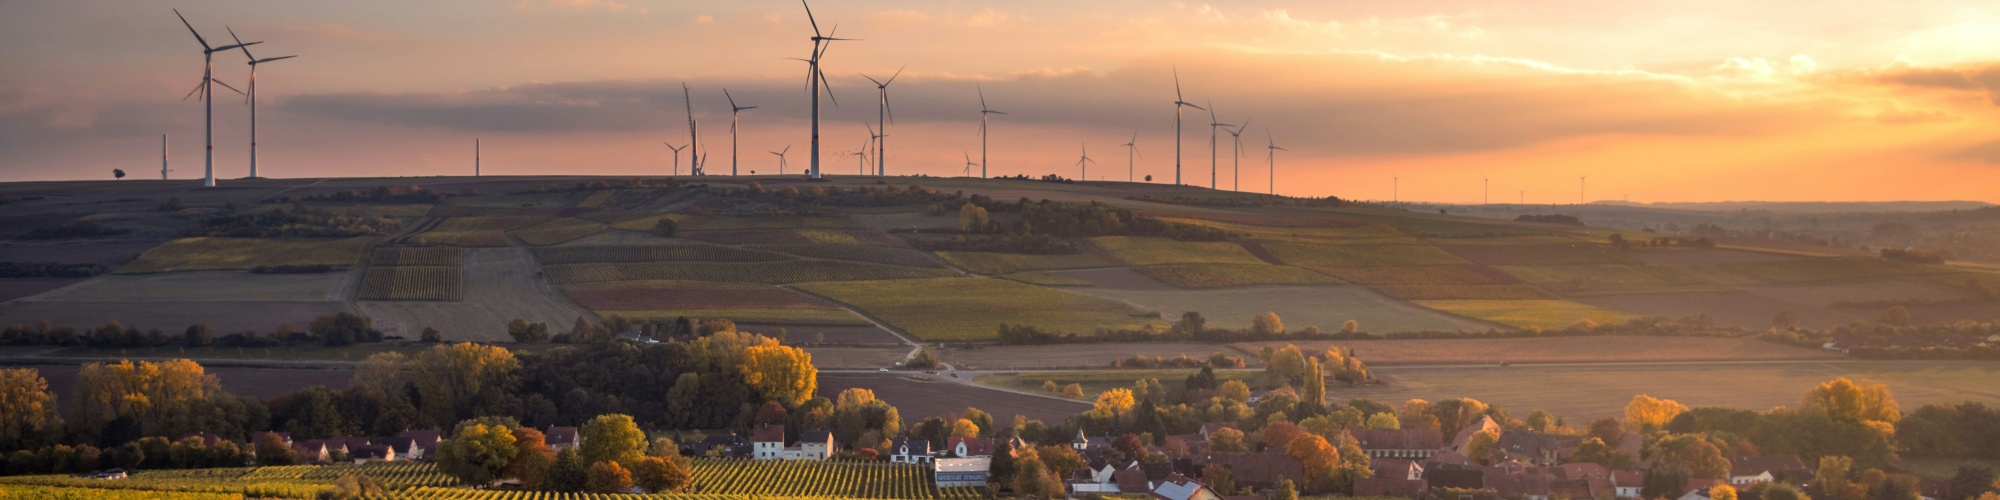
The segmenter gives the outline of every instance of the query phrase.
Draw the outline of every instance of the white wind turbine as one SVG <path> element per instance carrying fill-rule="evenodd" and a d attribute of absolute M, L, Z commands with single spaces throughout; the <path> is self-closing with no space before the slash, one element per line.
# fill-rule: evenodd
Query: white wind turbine
<path fill-rule="evenodd" d="M 965 152 L 965 161 L 964 169 L 962 172 L 962 176 L 970 176 L 970 169 L 977 164 L 969 159 L 969 152 Z"/>
<path fill-rule="evenodd" d="M 882 153 L 881 145 L 886 135 L 886 130 L 878 131 L 868 124 L 863 121 L 864 127 L 869 128 L 869 136 L 870 140 L 868 148 L 872 148 L 872 156 L 876 161 L 877 166 L 876 175 L 881 177 L 882 173 L 881 161 Z M 863 175 L 867 175 L 864 170 Z M 870 150 L 865 148 L 863 150 Z"/>
<path fill-rule="evenodd" d="M 1175 109 L 1175 133 L 1176 137 L 1175 180 L 1176 185 L 1183 185 L 1182 174 L 1182 107 L 1190 107 L 1201 110 L 1206 110 L 1198 105 L 1184 101 L 1176 67 L 1174 74 L 1176 94 Z"/>
<path fill-rule="evenodd" d="M 676 146 L 667 141 L 662 143 L 673 151 L 674 168 L 673 175 L 679 176 L 680 158 L 680 152 L 688 146 Z"/>
<path fill-rule="evenodd" d="M 989 178 L 988 149 L 988 117 L 995 114 L 1004 115 L 1008 113 L 995 110 L 989 108 L 983 96 L 983 89 L 976 85 L 979 95 L 981 107 L 981 122 L 980 129 L 982 152 L 982 156 L 980 163 L 982 173 L 981 178 Z"/>
<path fill-rule="evenodd" d="M 758 106 L 740 106 L 735 103 L 732 96 L 728 93 L 725 87 L 724 91 L 732 109 L 732 121 L 730 130 L 732 138 L 731 173 L 732 177 L 738 175 L 738 115 L 741 111 L 754 109 Z"/>
<path fill-rule="evenodd" d="M 817 179 L 821 177 L 820 160 L 819 103 L 820 87 L 825 84 L 828 98 L 837 106 L 837 102 L 821 70 L 822 57 L 833 41 L 842 41 L 851 40 L 822 35 L 810 10 L 810 6 L 805 0 L 801 0 L 815 33 L 811 40 L 814 46 L 810 59 L 806 61 L 810 67 L 808 76 L 811 98 L 811 152 L 809 178 Z M 832 31 L 837 34 L 837 24 Z"/>
<path fill-rule="evenodd" d="M 1267 127 L 1267 158 L 1269 173 L 1267 179 L 1270 184 L 1268 194 L 1275 195 L 1275 151 L 1288 151 L 1288 149 L 1276 145 L 1274 139 Z"/>
<path fill-rule="evenodd" d="M 1082 151 L 1081 156 L 1077 164 L 1080 170 L 1080 174 L 1079 181 L 1087 181 L 1087 163 L 1095 163 L 1095 160 L 1088 157 L 1087 150 L 1087 145 L 1080 145 Z"/>
<path fill-rule="evenodd" d="M 1586 188 L 1588 173 L 1579 175 L 1579 204 L 1583 204 L 1586 203 Z"/>
<path fill-rule="evenodd" d="M 1135 131 L 1131 139 L 1127 143 L 1120 145 L 1128 148 L 1128 182 L 1132 182 L 1136 179 L 1135 174 L 1135 163 L 1134 158 L 1138 155 L 1136 145 L 1136 137 L 1139 131 Z"/>
<path fill-rule="evenodd" d="M 860 75 L 877 85 L 879 94 L 878 113 L 878 125 L 880 135 L 876 136 L 875 154 L 877 162 L 876 176 L 886 175 L 886 141 L 882 138 L 886 137 L 887 128 L 886 124 L 893 121 L 893 111 L 888 99 L 886 89 L 900 74 L 906 66 L 906 64 L 885 81 L 879 81 L 864 74 Z"/>
<path fill-rule="evenodd" d="M 257 116 L 256 112 L 257 100 L 257 69 L 259 65 L 275 61 L 297 57 L 292 55 L 261 59 L 257 58 L 247 50 L 247 46 L 234 34 L 232 29 L 226 28 L 232 38 L 237 43 L 237 47 L 245 54 L 251 69 L 249 78 L 247 98 L 250 104 L 250 133 L 251 137 L 250 160 L 250 172 L 249 177 L 259 178 L 258 167 Z"/>
<path fill-rule="evenodd" d="M 1222 130 L 1232 134 L 1233 146 L 1233 173 L 1232 190 L 1236 191 L 1240 191 L 1240 164 L 1242 143 L 1241 138 L 1242 132 L 1246 129 L 1250 120 L 1245 120 L 1245 123 L 1233 130 L 1225 128 Z"/>
<path fill-rule="evenodd" d="M 1217 189 L 1218 165 L 1218 146 L 1218 137 L 1217 130 L 1235 125 L 1220 122 L 1216 117 L 1211 99 L 1208 111 L 1211 116 L 1211 189 Z"/>
<path fill-rule="evenodd" d="M 786 154 L 788 153 L 790 145 L 788 144 L 785 148 L 779 151 L 768 152 L 777 156 L 779 160 L 778 167 L 780 176 L 784 175 L 784 170 L 787 165 L 786 160 Z"/>
<path fill-rule="evenodd" d="M 221 84 L 227 88 L 240 94 L 243 92 L 212 78 L 212 53 L 236 49 L 261 42 L 240 43 L 218 47 L 210 47 L 205 40 L 175 8 L 175 13 L 203 47 L 204 61 L 204 74 L 201 81 L 189 95 L 200 94 L 204 100 L 205 106 L 205 170 L 203 187 L 215 187 L 213 167 L 213 113 L 212 84 Z"/>
<path fill-rule="evenodd" d="M 692 116 L 691 92 L 687 84 L 683 83 L 684 97 L 684 102 L 690 135 L 689 151 L 690 163 L 690 175 L 700 176 L 705 174 L 703 167 L 705 157 L 700 152 L 706 149 L 705 144 L 700 144 L 697 121 Z"/>

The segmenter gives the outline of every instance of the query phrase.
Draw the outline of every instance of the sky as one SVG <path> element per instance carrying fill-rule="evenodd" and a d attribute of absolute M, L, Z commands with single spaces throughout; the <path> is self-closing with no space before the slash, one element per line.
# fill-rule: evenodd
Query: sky
<path fill-rule="evenodd" d="M 822 0 L 812 6 L 820 28 L 860 40 L 835 42 L 824 63 L 833 98 L 821 100 L 822 171 L 850 175 L 877 119 L 878 89 L 861 75 L 884 79 L 904 68 L 887 92 L 895 118 L 884 139 L 889 174 L 958 175 L 980 158 L 980 91 L 992 109 L 986 165 L 990 174 L 1175 181 L 1175 73 L 1184 98 L 1212 111 L 1184 110 L 1179 175 L 1188 184 L 1291 195 L 1457 203 L 1502 202 L 1802 200 L 2000 200 L 2000 38 L 2000 3 L 1985 1 L 1557 1 L 1020 1 Z M 108 179 L 114 167 L 139 178 L 158 178 L 161 134 L 171 135 L 172 178 L 201 177 L 203 102 L 183 98 L 200 80 L 203 53 L 172 8 L 217 46 L 235 31 L 257 57 L 300 56 L 262 66 L 258 73 L 259 168 L 266 177 L 470 175 L 476 137 L 486 175 L 672 173 L 676 155 L 662 142 L 688 143 L 687 103 L 691 102 L 710 174 L 731 172 L 730 95 L 743 107 L 734 148 L 738 172 L 772 174 L 785 147 L 788 175 L 810 164 L 806 64 L 812 28 L 800 3 L 779 0 L 473 0 L 316 2 L 232 0 L 0 2 L 0 181 Z M 249 108 L 242 96 L 217 87 L 214 134 L 216 176 L 224 181 L 249 174 Z M 250 75 L 241 51 L 214 54 L 215 78 L 244 91 Z"/>

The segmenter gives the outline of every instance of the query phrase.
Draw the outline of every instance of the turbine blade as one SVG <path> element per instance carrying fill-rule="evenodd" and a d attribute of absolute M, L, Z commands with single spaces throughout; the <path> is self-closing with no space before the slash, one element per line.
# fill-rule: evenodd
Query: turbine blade
<path fill-rule="evenodd" d="M 1232 134 L 1234 134 L 1240 137 L 1240 134 L 1246 129 L 1248 125 L 1252 120 L 1250 119 L 1246 119 L 1243 124 L 1238 126 L 1237 130 Z"/>
<path fill-rule="evenodd" d="M 205 50 L 209 50 L 210 46 L 206 43 L 205 38 L 200 35 L 177 9 L 174 9 L 175 14 L 182 20 L 184 24 L 197 39 L 198 42 L 203 46 Z"/>
<path fill-rule="evenodd" d="M 268 58 L 252 61 L 252 64 L 260 64 L 280 60 L 299 57 L 295 55 L 287 55 L 278 57 Z"/>
<path fill-rule="evenodd" d="M 893 105 L 891 101 L 887 100 L 886 95 L 883 104 L 888 116 L 888 120 L 891 124 L 895 122 L 895 116 L 893 112 Z"/>
<path fill-rule="evenodd" d="M 189 93 L 184 96 L 182 100 L 184 101 L 194 96 L 203 89 L 203 83 L 207 82 L 203 82 L 197 84 Z"/>
<path fill-rule="evenodd" d="M 217 84 L 236 92 L 240 94 L 245 94 L 241 91 L 231 86 L 220 80 L 210 78 L 212 79 L 210 80 Z"/>
<path fill-rule="evenodd" d="M 881 81 L 879 81 L 865 74 L 861 73 L 856 73 L 874 83 L 880 87 L 887 86 Z"/>
<path fill-rule="evenodd" d="M 837 100 L 829 82 L 825 77 L 823 72 L 819 72 L 818 76 L 822 84 L 822 88 L 828 97 L 837 108 L 839 106 Z"/>
<path fill-rule="evenodd" d="M 893 83 L 893 82 L 907 66 L 907 63 L 901 67 L 890 77 L 888 81 L 882 85 L 886 86 Z"/>
<path fill-rule="evenodd" d="M 816 38 L 821 34 L 810 9 L 809 3 L 805 0 L 801 0 L 808 16 L 809 21 L 814 29 Z"/>
<path fill-rule="evenodd" d="M 724 89 L 725 95 L 733 110 L 740 110 L 740 109 L 733 100 L 733 96 L 729 93 L 725 87 Z"/>
<path fill-rule="evenodd" d="M 1177 66 L 1173 70 L 1176 93 L 1176 98 L 1177 104 L 1184 100 L 1180 83 L 1178 77 Z"/>
<path fill-rule="evenodd" d="M 246 56 L 246 58 L 255 61 L 256 58 L 247 50 L 247 45 L 244 44 L 237 35 L 233 33 L 233 28 L 226 25 L 225 28 L 236 43 L 238 49 L 242 51 Z"/>

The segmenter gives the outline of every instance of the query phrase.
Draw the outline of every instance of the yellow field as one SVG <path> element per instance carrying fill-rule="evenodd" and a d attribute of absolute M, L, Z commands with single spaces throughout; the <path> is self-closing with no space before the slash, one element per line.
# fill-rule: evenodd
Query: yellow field
<path fill-rule="evenodd" d="M 1139 327 L 1145 325 L 1165 325 L 1160 319 L 1141 317 L 1144 312 L 1123 303 L 1000 279 L 976 278 L 923 279 L 802 283 L 797 288 L 851 305 L 925 340 L 977 340 L 994 338 L 1001 323 L 1033 325 L 1047 329 L 1069 332 L 1088 333 L 1099 327 Z"/>
<path fill-rule="evenodd" d="M 1588 320 L 1600 324 L 1624 321 L 1630 317 L 1622 313 L 1564 300 L 1417 300 L 1413 302 L 1423 307 L 1459 315 L 1522 328 L 1538 327 L 1545 329 L 1556 329 L 1565 328 L 1581 320 Z"/>
<path fill-rule="evenodd" d="M 1236 242 L 1186 242 L 1160 238 L 1110 236 L 1090 238 L 1089 243 L 1125 262 L 1134 265 L 1193 264 L 1265 264 Z"/>
<path fill-rule="evenodd" d="M 175 240 L 146 251 L 132 262 L 118 269 L 118 273 L 145 273 L 198 270 L 237 270 L 263 266 L 292 265 L 322 265 L 345 266 L 356 263 L 365 247 L 379 239 L 375 237 L 359 237 L 343 239 L 289 239 L 196 237 Z"/>
<path fill-rule="evenodd" d="M 954 265 L 973 273 L 988 275 L 999 275 L 1027 271 L 1092 268 L 1111 266 L 1115 264 L 1089 254 L 1056 255 L 1019 254 L 987 252 L 959 252 L 945 251 L 937 253 L 940 257 Z"/>

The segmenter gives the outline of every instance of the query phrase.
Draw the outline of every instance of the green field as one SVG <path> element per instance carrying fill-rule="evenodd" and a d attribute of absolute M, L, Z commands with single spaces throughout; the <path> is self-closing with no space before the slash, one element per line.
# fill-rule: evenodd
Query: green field
<path fill-rule="evenodd" d="M 1088 239 L 1088 243 L 1126 263 L 1135 265 L 1190 264 L 1265 264 L 1253 255 L 1239 244 L 1232 242 L 1187 242 L 1161 238 L 1111 236 Z"/>
<path fill-rule="evenodd" d="M 973 273 L 987 275 L 999 275 L 1027 271 L 1035 271 L 1107 267 L 1115 264 L 1090 254 L 1048 255 L 983 252 L 965 252 L 943 251 L 936 254 L 951 264 Z"/>
<path fill-rule="evenodd" d="M 1953 273 L 1954 269 L 1947 267 L 1898 263 L 1872 258 L 1803 258 L 1791 260 L 1722 264 L 1718 267 L 1767 283 L 1808 283 L 1893 276 Z"/>
<path fill-rule="evenodd" d="M 287 239 L 195 237 L 175 240 L 145 251 L 136 260 L 117 269 L 118 273 L 146 273 L 201 270 L 238 270 L 264 266 L 293 265 L 320 265 L 347 266 L 358 262 L 364 248 L 378 239 L 373 237 L 360 237 L 341 239 Z"/>
<path fill-rule="evenodd" d="M 1132 269 L 1149 277 L 1180 288 L 1215 288 L 1257 285 L 1284 285 L 1337 284 L 1341 281 L 1325 275 L 1293 267 L 1264 264 L 1183 264 L 1140 267 Z"/>
<path fill-rule="evenodd" d="M 561 218 L 513 230 L 509 233 L 523 242 L 532 245 L 552 245 L 567 242 L 605 231 L 605 226 L 600 223 L 574 218 Z"/>
<path fill-rule="evenodd" d="M 1395 266 L 1439 266 L 1468 264 L 1465 260 L 1433 246 L 1425 245 L 1313 245 L 1278 242 L 1268 242 L 1260 244 L 1284 263 L 1305 267 L 1372 267 Z"/>
<path fill-rule="evenodd" d="M 1413 302 L 1424 307 L 1459 315 L 1521 328 L 1562 329 L 1583 320 L 1601 324 L 1623 321 L 1629 317 L 1625 314 L 1564 300 L 1417 300 Z"/>
<path fill-rule="evenodd" d="M 1165 324 L 1160 320 L 1141 316 L 1144 311 L 1123 304 L 1074 293 L 999 279 L 979 278 L 939 278 L 927 279 L 803 283 L 797 288 L 848 304 L 925 340 L 982 340 L 995 338 L 999 324 L 1027 324 L 1058 331 L 1086 333 L 1100 327 L 1125 328 Z"/>
<path fill-rule="evenodd" d="M 853 244 L 822 244 L 787 244 L 749 245 L 745 248 L 784 253 L 803 257 L 919 267 L 940 268 L 945 267 L 945 263 L 925 252 L 903 248 L 868 246 Z M 826 233 L 835 235 L 848 236 L 843 233 Z"/>
<path fill-rule="evenodd" d="M 1466 265 L 1446 265 L 1440 266 L 1347 267 L 1307 267 L 1350 282 L 1369 285 L 1454 285 L 1499 284 L 1503 281 L 1496 280 L 1497 271 Z"/>
<path fill-rule="evenodd" d="M 609 281 L 658 280 L 710 281 L 779 284 L 818 281 L 868 280 L 940 277 L 957 274 L 948 270 L 820 260 L 793 260 L 773 262 L 656 262 L 560 265 L 545 267 L 552 280 L 558 284 L 571 284 Z"/>
<path fill-rule="evenodd" d="M 1702 284 L 1703 280 L 1672 267 L 1617 264 L 1537 266 L 1496 266 L 1495 268 L 1530 284 L 1575 287 L 1641 288 Z"/>

